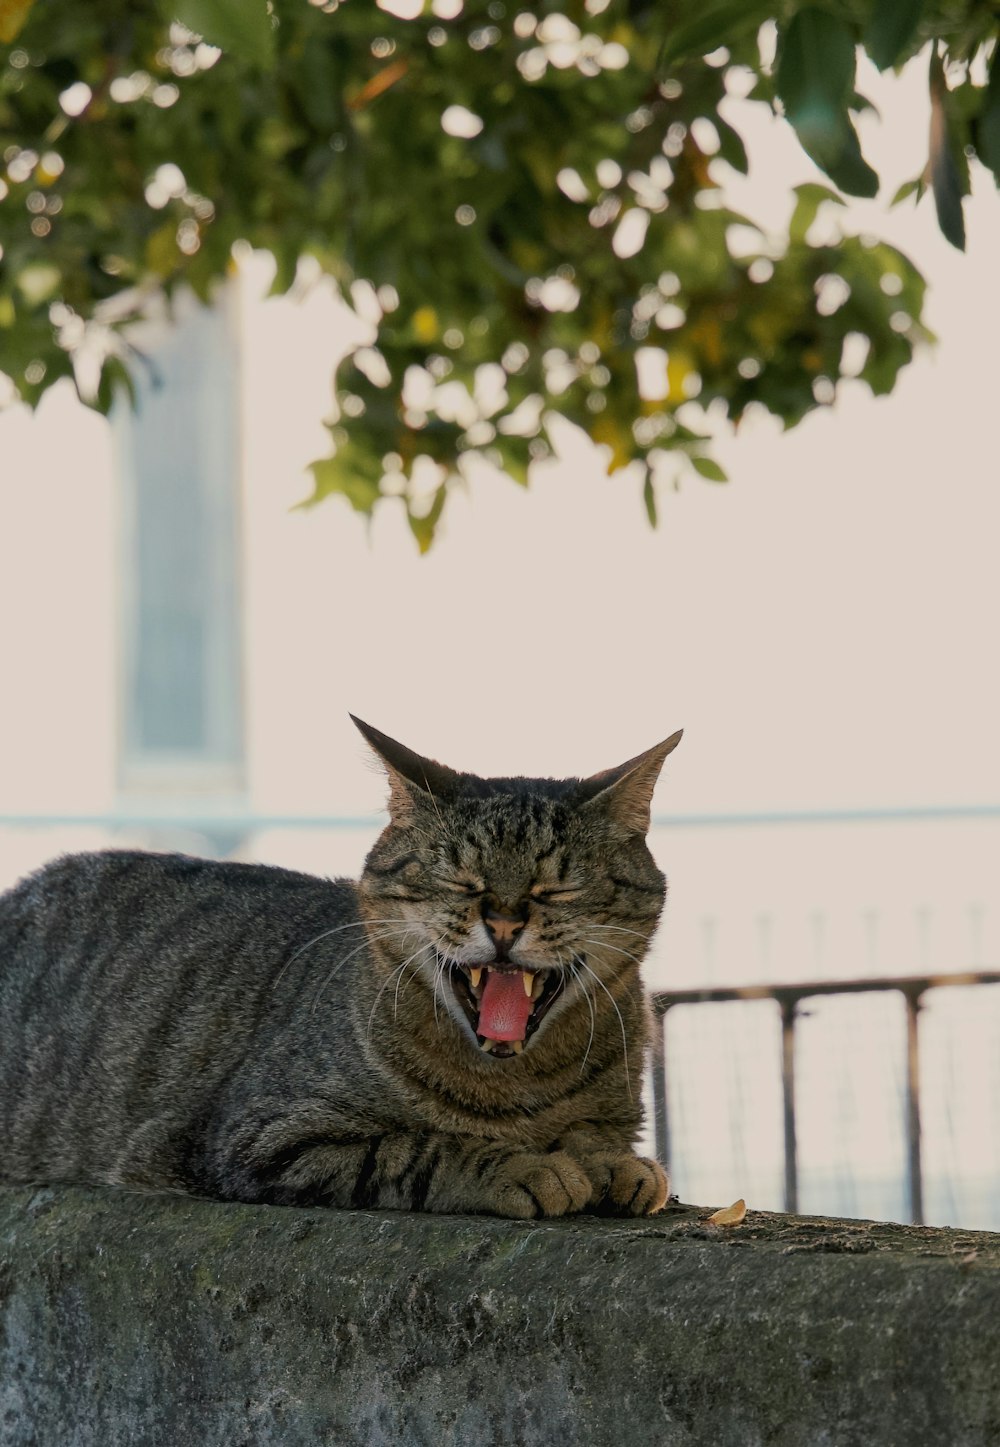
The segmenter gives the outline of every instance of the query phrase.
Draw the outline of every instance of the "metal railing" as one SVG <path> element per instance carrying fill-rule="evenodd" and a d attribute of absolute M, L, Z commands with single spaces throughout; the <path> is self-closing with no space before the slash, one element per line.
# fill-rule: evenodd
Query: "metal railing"
<path fill-rule="evenodd" d="M 666 1167 L 670 1160 L 670 1125 L 668 1109 L 668 1065 L 665 1042 L 665 1017 L 671 1008 L 682 1005 L 772 1000 L 780 1011 L 784 1155 L 784 1210 L 794 1213 L 798 1208 L 798 1165 L 795 1098 L 795 1023 L 802 1001 L 813 997 L 895 991 L 903 996 L 905 1006 L 906 1052 L 905 1085 L 906 1172 L 910 1220 L 922 1225 L 924 1212 L 921 1136 L 919 1060 L 919 1015 L 923 996 L 934 988 L 1000 984 L 1000 971 L 908 976 L 790 984 L 731 987 L 655 992 L 650 998 L 657 1020 L 653 1043 L 652 1074 L 656 1155 Z"/>

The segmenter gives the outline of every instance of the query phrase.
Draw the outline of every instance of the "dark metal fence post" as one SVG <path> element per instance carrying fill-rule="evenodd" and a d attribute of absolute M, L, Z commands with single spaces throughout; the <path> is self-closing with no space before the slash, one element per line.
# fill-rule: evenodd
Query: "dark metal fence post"
<path fill-rule="evenodd" d="M 921 1005 L 921 990 L 903 990 L 906 1005 L 907 1033 L 906 1068 L 906 1107 L 907 1167 L 910 1219 L 913 1224 L 923 1224 L 924 1214 L 923 1197 L 919 1079 L 918 1018 Z"/>
<path fill-rule="evenodd" d="M 784 1210 L 794 1214 L 798 1209 L 797 1152 L 795 1109 L 795 1093 L 794 1026 L 798 1001 L 794 996 L 780 999 L 782 1034 L 782 1082 L 784 1129 L 785 1186 L 784 1191 Z"/>
<path fill-rule="evenodd" d="M 667 1110 L 665 1044 L 665 1025 L 667 1009 L 653 1005 L 652 1072 L 652 1086 L 654 1117 L 654 1150 L 656 1157 L 666 1170 L 669 1165 L 669 1126 Z"/>

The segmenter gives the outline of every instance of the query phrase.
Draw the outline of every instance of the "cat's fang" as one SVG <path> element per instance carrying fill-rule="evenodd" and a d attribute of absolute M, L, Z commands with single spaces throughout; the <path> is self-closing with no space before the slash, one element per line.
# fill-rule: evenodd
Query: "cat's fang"
<path fill-rule="evenodd" d="M 510 1041 L 514 1053 L 519 1055 L 524 1050 L 524 1040 L 522 1039 Z"/>
<path fill-rule="evenodd" d="M 532 987 L 530 993 L 532 999 L 537 1001 L 541 995 L 545 987 L 545 980 L 541 973 L 535 973 L 532 977 Z M 527 989 L 527 974 L 525 982 Z"/>
<path fill-rule="evenodd" d="M 487 1038 L 482 1040 L 480 1047 L 481 1051 L 488 1053 L 492 1052 L 497 1042 L 490 1038 Z"/>
<path fill-rule="evenodd" d="M 468 971 L 471 983 L 474 990 L 479 990 L 480 982 L 482 975 L 482 967 L 470 967 Z"/>
<path fill-rule="evenodd" d="M 533 993 L 536 981 L 535 973 L 524 970 L 522 974 L 523 987 L 526 995 L 529 999 L 533 997 Z"/>

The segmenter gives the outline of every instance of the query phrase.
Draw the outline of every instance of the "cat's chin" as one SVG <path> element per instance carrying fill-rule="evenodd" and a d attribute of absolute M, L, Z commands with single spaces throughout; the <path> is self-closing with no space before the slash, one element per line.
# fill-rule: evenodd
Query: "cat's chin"
<path fill-rule="evenodd" d="M 454 997 L 480 1051 L 492 1059 L 500 1060 L 513 1059 L 529 1047 L 540 1025 L 554 1004 L 564 993 L 567 977 L 562 970 L 546 967 L 536 969 L 494 964 L 471 965 L 448 960 L 447 978 Z"/>

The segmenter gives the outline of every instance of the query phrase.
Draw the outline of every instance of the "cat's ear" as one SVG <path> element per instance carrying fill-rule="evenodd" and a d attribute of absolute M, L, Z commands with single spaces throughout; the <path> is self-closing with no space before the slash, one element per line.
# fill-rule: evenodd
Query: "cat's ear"
<path fill-rule="evenodd" d="M 679 730 L 661 743 L 621 765 L 594 775 L 582 781 L 581 788 L 587 809 L 599 809 L 628 830 L 646 835 L 650 825 L 650 808 L 653 792 L 664 761 L 681 740 L 684 730 Z"/>
<path fill-rule="evenodd" d="M 403 825 L 411 823 L 421 802 L 434 797 L 444 797 L 451 793 L 459 780 L 459 774 L 445 766 L 418 754 L 351 714 L 352 720 L 384 765 L 390 782 L 389 813 L 393 823 Z"/>

